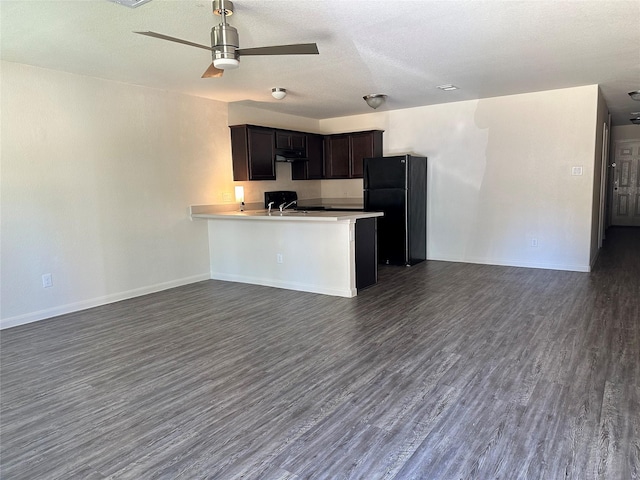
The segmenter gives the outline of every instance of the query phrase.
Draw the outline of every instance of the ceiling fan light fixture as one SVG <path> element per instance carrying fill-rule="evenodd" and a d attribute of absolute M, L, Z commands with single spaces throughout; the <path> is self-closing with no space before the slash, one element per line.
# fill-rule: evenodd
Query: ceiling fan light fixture
<path fill-rule="evenodd" d="M 633 100 L 640 101 L 640 90 L 636 90 L 634 91 L 628 92 L 628 94 Z"/>
<path fill-rule="evenodd" d="M 222 70 L 226 70 L 235 69 L 239 67 L 239 60 L 231 58 L 217 58 L 213 60 L 213 65 L 217 68 Z"/>
<path fill-rule="evenodd" d="M 281 100 L 285 98 L 287 94 L 287 92 L 285 88 L 278 87 L 274 87 L 273 89 L 272 87 L 271 93 L 274 98 L 278 100 Z"/>
<path fill-rule="evenodd" d="M 224 70 L 239 68 L 239 56 L 276 55 L 300 55 L 319 54 L 316 43 L 281 45 L 240 49 L 237 29 L 227 23 L 226 17 L 233 13 L 233 3 L 229 0 L 213 0 L 213 12 L 221 16 L 221 23 L 211 28 L 211 46 L 201 44 L 151 31 L 136 31 L 135 33 L 210 51 L 212 55 L 212 65 L 203 73 L 202 78 L 220 78 Z M 135 1 L 140 2 L 149 0 L 121 0 L 125 1 Z"/>
<path fill-rule="evenodd" d="M 369 95 L 362 96 L 365 101 L 371 108 L 376 109 L 386 102 L 387 95 L 383 94 L 369 94 Z"/>

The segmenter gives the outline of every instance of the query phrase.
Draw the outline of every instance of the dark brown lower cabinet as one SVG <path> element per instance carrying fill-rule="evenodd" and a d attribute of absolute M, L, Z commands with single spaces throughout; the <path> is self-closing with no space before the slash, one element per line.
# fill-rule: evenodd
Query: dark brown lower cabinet
<path fill-rule="evenodd" d="M 355 225 L 355 249 L 356 289 L 359 290 L 377 283 L 378 270 L 377 239 L 377 217 L 370 218 L 358 219 Z"/>

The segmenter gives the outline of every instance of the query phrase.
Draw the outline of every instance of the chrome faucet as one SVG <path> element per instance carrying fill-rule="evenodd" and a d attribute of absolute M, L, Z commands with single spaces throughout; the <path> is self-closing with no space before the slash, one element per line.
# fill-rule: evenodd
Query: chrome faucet
<path fill-rule="evenodd" d="M 297 204 L 297 201 L 295 200 L 292 201 L 288 203 L 284 202 L 279 206 L 279 209 L 281 213 L 285 210 L 290 206 L 294 204 Z"/>
<path fill-rule="evenodd" d="M 270 216 L 272 207 L 274 205 L 274 201 L 272 201 L 268 203 L 268 213 Z"/>

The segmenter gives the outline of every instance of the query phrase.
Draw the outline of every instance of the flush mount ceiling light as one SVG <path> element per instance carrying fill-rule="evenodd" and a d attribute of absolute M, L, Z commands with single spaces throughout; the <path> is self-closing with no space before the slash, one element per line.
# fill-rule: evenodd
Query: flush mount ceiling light
<path fill-rule="evenodd" d="M 445 85 L 440 85 L 435 87 L 444 91 L 450 91 L 457 90 L 458 88 L 457 86 L 450 84 L 443 84 Z"/>
<path fill-rule="evenodd" d="M 640 125 L 640 116 L 638 117 L 632 118 L 630 119 L 631 123 L 638 125 Z"/>
<path fill-rule="evenodd" d="M 285 88 L 278 87 L 274 87 L 271 91 L 273 93 L 271 93 L 274 98 L 278 100 L 281 100 L 285 98 L 287 94 L 287 92 Z"/>
<path fill-rule="evenodd" d="M 640 101 L 640 90 L 636 90 L 634 91 L 628 92 L 628 94 L 633 100 Z"/>
<path fill-rule="evenodd" d="M 363 98 L 366 102 L 371 108 L 376 109 L 382 105 L 386 101 L 387 95 L 383 94 L 371 94 L 363 96 Z"/>

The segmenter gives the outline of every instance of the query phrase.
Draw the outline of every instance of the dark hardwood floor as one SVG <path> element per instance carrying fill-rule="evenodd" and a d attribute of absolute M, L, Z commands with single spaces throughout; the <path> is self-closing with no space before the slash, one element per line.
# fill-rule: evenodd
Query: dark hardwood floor
<path fill-rule="evenodd" d="M 1 474 L 2 479 L 197 479 L 201 478 L 302 479 L 640 479 L 640 228 L 609 229 L 606 245 L 592 274 L 442 262 L 381 269 L 379 283 L 352 300 L 212 280 L 2 331 L 1 336 Z"/>

